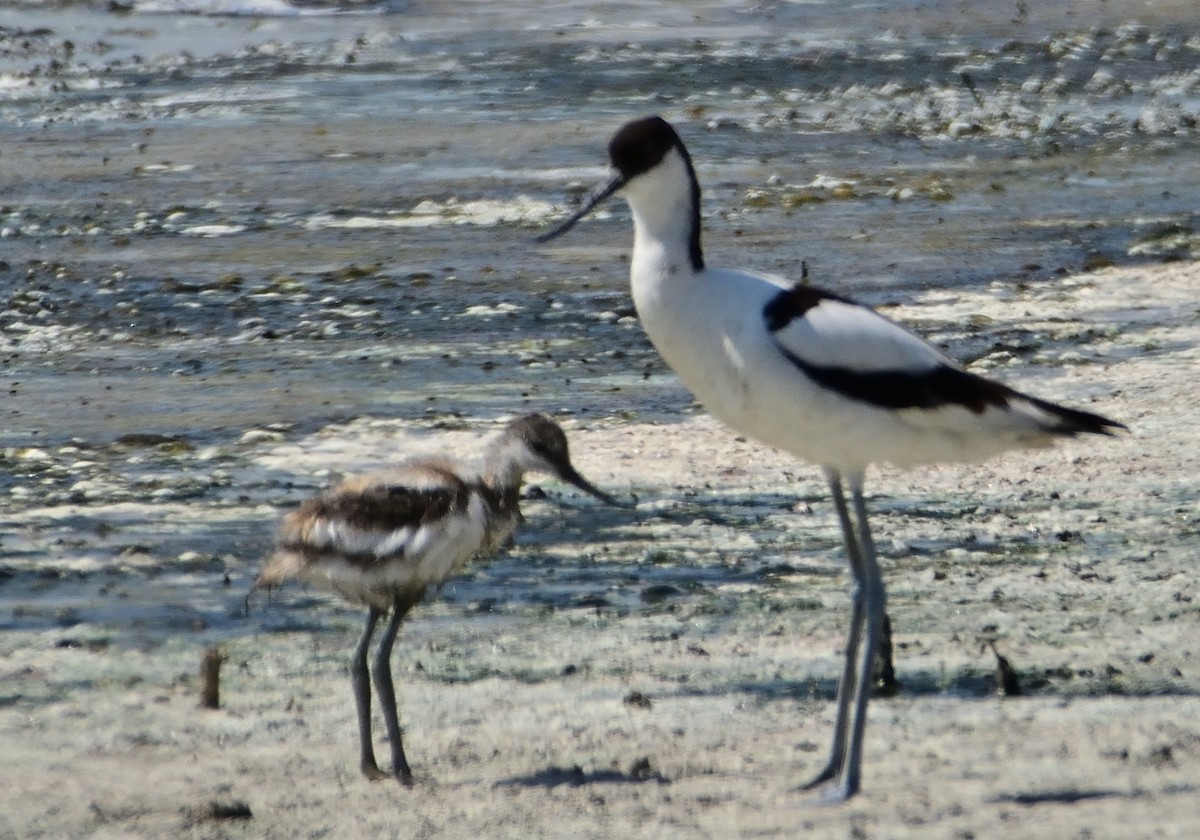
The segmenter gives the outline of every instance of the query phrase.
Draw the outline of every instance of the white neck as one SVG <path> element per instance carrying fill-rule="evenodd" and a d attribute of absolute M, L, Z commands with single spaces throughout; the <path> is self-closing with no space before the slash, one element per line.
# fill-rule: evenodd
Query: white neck
<path fill-rule="evenodd" d="M 632 272 L 635 277 L 662 279 L 694 273 L 693 241 L 698 242 L 698 213 L 692 175 L 682 157 L 673 149 L 653 170 L 630 181 L 621 192 L 631 207 L 634 218 L 634 243 Z"/>
<path fill-rule="evenodd" d="M 527 449 L 520 441 L 503 434 L 489 449 L 485 457 L 483 476 L 484 483 L 499 493 L 511 493 L 519 490 L 525 472 L 533 466 L 532 458 Z"/>

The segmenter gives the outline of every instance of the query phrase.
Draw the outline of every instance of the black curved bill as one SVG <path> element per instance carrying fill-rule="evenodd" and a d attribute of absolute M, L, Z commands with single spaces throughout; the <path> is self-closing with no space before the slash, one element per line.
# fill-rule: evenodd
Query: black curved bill
<path fill-rule="evenodd" d="M 632 508 L 631 504 L 623 502 L 597 488 L 588 481 L 572 467 L 568 465 L 559 469 L 559 477 L 598 499 L 603 502 L 612 506 L 623 508 Z"/>
<path fill-rule="evenodd" d="M 554 229 L 537 237 L 535 241 L 539 243 L 544 243 L 561 235 L 569 230 L 596 207 L 618 190 L 626 183 L 626 179 L 618 172 L 614 172 L 610 177 L 591 192 L 585 199 L 580 209 Z"/>

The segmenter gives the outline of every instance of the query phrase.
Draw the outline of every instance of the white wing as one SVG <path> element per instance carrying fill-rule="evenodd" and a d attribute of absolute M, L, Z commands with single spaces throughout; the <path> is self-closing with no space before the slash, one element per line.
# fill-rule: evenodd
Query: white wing
<path fill-rule="evenodd" d="M 904 328 L 863 305 L 813 289 L 798 287 L 783 292 L 768 304 L 763 313 L 774 339 L 785 354 L 806 364 L 824 368 L 837 368 L 853 372 L 877 372 L 922 373 L 943 365 L 958 367 L 937 350 Z"/>

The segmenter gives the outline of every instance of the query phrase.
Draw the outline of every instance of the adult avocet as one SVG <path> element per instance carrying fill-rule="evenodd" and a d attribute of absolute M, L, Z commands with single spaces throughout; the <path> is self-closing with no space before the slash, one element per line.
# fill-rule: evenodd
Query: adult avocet
<path fill-rule="evenodd" d="M 905 466 L 936 462 L 980 460 L 1012 448 L 1042 446 L 1079 433 L 1108 433 L 1122 425 L 1098 415 L 1053 404 L 969 372 L 896 323 L 845 297 L 754 272 L 706 267 L 701 245 L 700 189 L 689 153 L 670 124 L 657 116 L 625 124 L 609 142 L 612 173 L 563 224 L 538 239 L 544 242 L 565 232 L 610 195 L 619 192 L 629 203 L 635 224 L 630 283 L 637 312 L 655 348 L 709 412 L 739 432 L 824 467 L 842 530 L 853 581 L 851 624 L 837 702 L 835 730 L 828 763 L 805 788 L 820 788 L 826 800 L 841 801 L 855 794 L 860 787 L 862 743 L 871 674 L 885 613 L 885 596 L 862 494 L 867 465 L 882 462 Z M 843 483 L 849 487 L 855 523 L 844 498 Z"/>
<path fill-rule="evenodd" d="M 347 479 L 284 517 L 278 531 L 276 551 L 266 560 L 253 588 L 270 588 L 293 578 L 330 590 L 369 609 L 366 627 L 352 655 L 351 676 L 358 715 L 361 772 L 371 780 L 393 777 L 410 787 L 414 778 L 404 753 L 390 662 L 391 651 L 402 620 L 430 587 L 437 587 L 475 556 L 491 552 L 503 545 L 523 518 L 519 509 L 519 491 L 525 472 L 536 471 L 552 474 L 609 504 L 623 505 L 591 484 L 571 465 L 565 433 L 545 415 L 530 414 L 511 421 L 486 449 L 482 475 L 461 464 L 438 456 L 413 459 L 391 470 Z M 374 659 L 373 675 L 391 747 L 392 771 L 386 774 L 376 763 L 371 732 L 371 694 L 367 655 L 376 624 L 390 610 L 390 617 Z"/>

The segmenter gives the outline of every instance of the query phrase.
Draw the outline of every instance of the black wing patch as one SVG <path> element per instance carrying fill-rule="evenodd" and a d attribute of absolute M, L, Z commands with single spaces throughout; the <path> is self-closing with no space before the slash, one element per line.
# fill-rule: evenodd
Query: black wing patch
<path fill-rule="evenodd" d="M 374 485 L 355 492 L 335 492 L 307 501 L 301 511 L 310 516 L 344 521 L 352 527 L 366 531 L 389 531 L 407 527 L 414 527 L 443 518 L 452 512 L 466 510 L 470 490 L 465 483 L 453 488 L 416 489 L 402 485 Z"/>
<path fill-rule="evenodd" d="M 835 301 L 854 306 L 862 306 L 853 300 L 813 287 L 796 285 L 775 295 L 764 307 L 763 315 L 767 328 L 773 333 L 785 328 L 795 319 L 804 317 L 809 311 L 817 306 L 823 301 Z"/>
<path fill-rule="evenodd" d="M 822 386 L 853 400 L 888 409 L 930 409 L 951 405 L 960 405 L 975 413 L 981 413 L 990 406 L 1005 406 L 1017 393 L 1006 386 L 948 365 L 940 365 L 921 371 L 890 370 L 860 371 L 845 367 L 815 365 L 781 347 L 781 352 L 808 377 Z M 767 328 L 777 333 L 827 300 L 854 306 L 862 306 L 849 299 L 820 289 L 804 286 L 795 286 L 778 294 L 764 306 L 763 315 Z"/>
<path fill-rule="evenodd" d="M 844 367 L 816 365 L 805 360 L 781 346 L 780 350 L 786 358 L 816 383 L 847 398 L 885 409 L 932 409 L 958 405 L 978 415 L 991 407 L 1004 408 L 1016 399 L 1026 401 L 1052 417 L 1046 427 L 1047 431 L 1068 435 L 1080 433 L 1110 434 L 1112 429 L 1125 428 L 1122 424 L 1092 413 L 1062 406 L 1023 394 L 1007 386 L 953 366 L 943 364 L 918 372 L 899 370 L 859 371 Z M 827 300 L 858 306 L 854 301 L 816 288 L 796 286 L 775 295 L 764 308 L 763 315 L 768 330 L 776 333 Z"/>
<path fill-rule="evenodd" d="M 465 511 L 469 505 L 470 487 L 459 481 L 456 486 L 418 490 L 407 486 L 379 484 L 352 491 L 334 491 L 307 501 L 286 519 L 280 533 L 279 547 L 302 555 L 310 561 L 336 557 L 342 561 L 366 568 L 386 559 L 369 552 L 352 552 L 336 545 L 314 545 L 309 539 L 309 523 L 336 520 L 362 532 L 386 533 L 408 527 L 416 528 L 456 512 Z M 405 549 L 401 546 L 388 557 L 402 557 Z"/>

